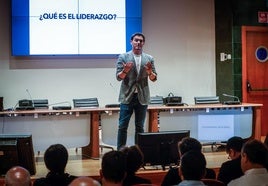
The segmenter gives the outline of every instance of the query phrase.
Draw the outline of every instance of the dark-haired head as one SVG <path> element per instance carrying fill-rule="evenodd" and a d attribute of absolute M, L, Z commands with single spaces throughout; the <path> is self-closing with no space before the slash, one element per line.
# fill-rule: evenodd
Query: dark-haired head
<path fill-rule="evenodd" d="M 101 166 L 101 173 L 102 177 L 104 180 L 105 181 L 113 183 L 121 183 L 125 177 L 126 173 L 126 157 L 123 152 L 119 151 L 108 151 L 110 152 L 106 152 L 103 156 Z"/>
<path fill-rule="evenodd" d="M 142 37 L 144 42 L 145 42 L 145 38 L 144 34 L 140 32 L 137 32 L 131 35 L 131 42 L 133 40 L 135 36 L 141 36 Z"/>
<path fill-rule="evenodd" d="M 183 154 L 181 158 L 180 166 L 180 170 L 183 177 L 183 180 L 201 180 L 204 176 L 206 172 L 206 161 L 205 157 L 202 152 L 193 150 L 192 150 Z"/>
<path fill-rule="evenodd" d="M 44 157 L 44 161 L 46 166 L 51 172 L 58 173 L 64 173 L 65 169 L 68 159 L 68 152 L 66 148 L 61 144 L 53 144 L 55 145 L 51 145 L 45 152 Z"/>
<path fill-rule="evenodd" d="M 132 145 L 134 146 L 126 147 L 122 148 L 121 150 L 126 156 L 127 165 L 126 170 L 127 170 L 127 174 L 135 174 L 136 171 L 140 169 L 143 164 L 144 156 L 141 150 L 138 145 Z"/>
<path fill-rule="evenodd" d="M 244 145 L 243 145 L 241 153 L 242 153 L 242 158 L 246 156 L 247 158 L 251 163 L 260 165 L 265 167 L 267 162 L 268 149 L 267 148 L 261 141 L 255 139 L 247 141 Z"/>
<path fill-rule="evenodd" d="M 236 136 L 229 138 L 226 145 L 226 151 L 227 153 L 231 150 L 230 149 L 236 150 L 234 151 L 240 152 L 244 143 L 244 142 L 243 138 Z"/>
<path fill-rule="evenodd" d="M 191 137 L 185 137 L 179 142 L 178 146 L 179 144 L 179 151 L 180 155 L 182 155 L 187 152 L 193 150 L 201 152 L 202 148 L 202 146 L 200 142 L 196 139 Z"/>

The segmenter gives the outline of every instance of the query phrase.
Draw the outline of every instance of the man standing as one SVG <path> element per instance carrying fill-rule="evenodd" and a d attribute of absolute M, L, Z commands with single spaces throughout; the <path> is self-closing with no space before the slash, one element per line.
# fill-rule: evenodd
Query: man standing
<path fill-rule="evenodd" d="M 157 74 L 155 70 L 154 60 L 152 56 L 147 54 L 143 52 L 143 46 L 145 43 L 145 36 L 141 33 L 134 33 L 131 37 L 132 50 L 118 56 L 116 71 L 116 77 L 118 81 L 122 81 L 120 89 L 119 99 L 120 105 L 119 125 L 118 129 L 117 144 L 117 150 L 126 145 L 127 137 L 127 131 L 129 124 L 130 119 L 134 111 L 135 113 L 135 143 L 137 143 L 137 134 L 143 132 L 144 132 L 144 125 L 146 114 L 147 108 L 150 101 L 150 94 L 148 82 L 148 78 L 152 81 L 156 81 L 157 77 Z"/>

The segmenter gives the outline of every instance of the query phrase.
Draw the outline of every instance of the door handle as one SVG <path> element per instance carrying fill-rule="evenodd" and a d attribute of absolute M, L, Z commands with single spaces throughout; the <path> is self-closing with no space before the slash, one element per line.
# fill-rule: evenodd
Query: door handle
<path fill-rule="evenodd" d="M 252 88 L 252 87 L 249 81 L 247 81 L 247 92 L 256 91 L 268 91 L 268 88 Z"/>

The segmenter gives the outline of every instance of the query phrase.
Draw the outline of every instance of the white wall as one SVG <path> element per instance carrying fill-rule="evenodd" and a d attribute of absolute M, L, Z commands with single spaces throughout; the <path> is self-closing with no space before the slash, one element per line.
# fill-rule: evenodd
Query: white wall
<path fill-rule="evenodd" d="M 166 96 L 170 92 L 183 97 L 184 102 L 193 104 L 195 96 L 214 96 L 216 92 L 215 69 L 215 44 L 214 11 L 214 0 L 204 0 L 200 1 L 194 0 L 143 0 L 143 31 L 146 37 L 145 51 L 154 56 L 158 75 L 158 81 L 151 84 L 151 96 L 158 95 Z M 108 103 L 117 103 L 120 82 L 115 79 L 115 63 L 116 59 L 110 58 L 106 59 L 83 57 L 53 57 L 47 58 L 43 57 L 23 58 L 14 57 L 10 56 L 10 0 L 0 0 L 0 96 L 4 96 L 4 108 L 13 107 L 19 99 L 30 99 L 26 89 L 28 89 L 34 99 L 46 98 L 51 103 L 66 101 L 71 101 L 75 98 L 98 97 L 101 107 Z"/>

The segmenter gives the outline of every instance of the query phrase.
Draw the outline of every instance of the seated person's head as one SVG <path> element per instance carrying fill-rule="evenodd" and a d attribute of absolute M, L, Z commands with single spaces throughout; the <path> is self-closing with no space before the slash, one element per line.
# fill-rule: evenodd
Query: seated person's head
<path fill-rule="evenodd" d="M 109 151 L 103 155 L 102 160 L 101 166 L 100 175 L 102 179 L 102 184 L 105 185 L 105 183 L 114 183 L 119 184 L 117 183 L 122 183 L 126 175 L 126 158 L 123 152 L 119 151 Z"/>
<path fill-rule="evenodd" d="M 226 145 L 226 152 L 229 156 L 230 159 L 234 159 L 239 157 L 240 156 L 242 147 L 244 143 L 244 141 L 241 137 L 235 136 L 230 138 L 229 138 Z"/>
<path fill-rule="evenodd" d="M 268 150 L 266 146 L 260 141 L 253 139 L 255 140 L 250 140 L 245 143 L 242 148 L 241 153 L 241 167 L 243 172 L 253 168 L 265 168 L 266 164 L 267 164 Z"/>
<path fill-rule="evenodd" d="M 73 180 L 70 184 L 69 186 L 100 186 L 100 183 L 92 178 L 90 177 L 84 176 L 82 177 L 78 177 Z"/>
<path fill-rule="evenodd" d="M 140 169 L 143 164 L 144 156 L 140 148 L 136 145 L 128 147 L 126 147 L 122 148 L 121 150 L 126 156 L 127 166 L 126 170 L 128 175 L 129 174 L 133 174 Z"/>
<path fill-rule="evenodd" d="M 8 186 L 30 186 L 31 184 L 31 179 L 30 174 L 28 170 L 24 168 L 19 166 L 15 166 L 15 167 L 10 168 L 7 172 L 5 176 L 5 185 Z"/>
<path fill-rule="evenodd" d="M 51 145 L 45 152 L 44 157 L 44 161 L 46 166 L 49 171 L 56 173 L 64 173 L 66 165 L 68 161 L 68 152 L 66 148 L 61 144 L 53 144 L 55 145 Z"/>
<path fill-rule="evenodd" d="M 196 139 L 191 137 L 184 137 L 179 143 L 178 145 L 179 149 L 180 156 L 187 152 L 192 150 L 199 151 L 201 152 L 202 148 L 202 146 L 200 142 Z"/>
<path fill-rule="evenodd" d="M 182 179 L 183 180 L 201 180 L 204 176 L 206 172 L 206 160 L 202 152 L 193 150 L 191 151 L 189 151 L 183 154 L 180 161 L 180 168 L 179 166 L 180 171 L 179 172 Z"/>

